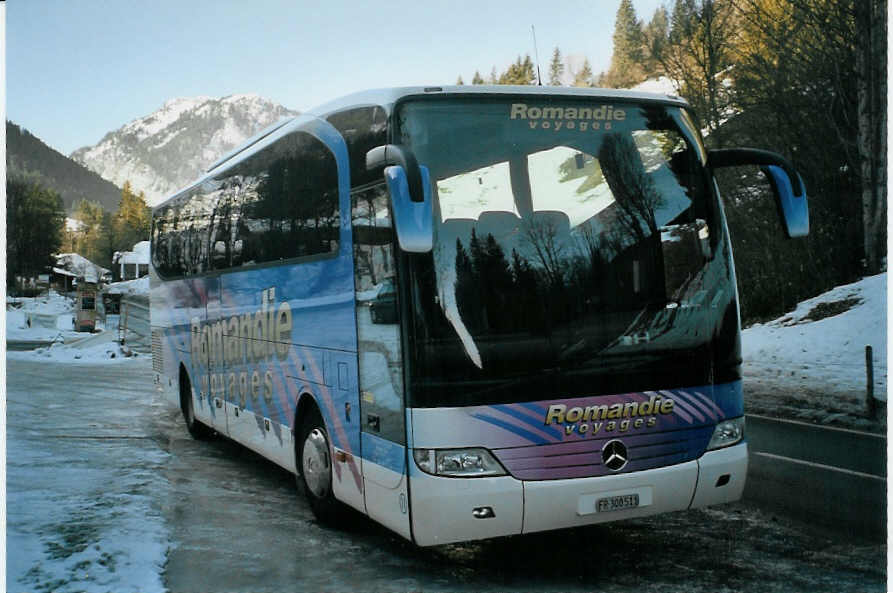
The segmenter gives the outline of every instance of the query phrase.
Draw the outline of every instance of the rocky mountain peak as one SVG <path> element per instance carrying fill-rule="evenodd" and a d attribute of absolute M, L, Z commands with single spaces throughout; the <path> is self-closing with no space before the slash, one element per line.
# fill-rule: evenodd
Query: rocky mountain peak
<path fill-rule="evenodd" d="M 208 165 L 258 131 L 283 118 L 298 114 L 255 94 L 237 94 L 221 98 L 202 96 L 170 99 L 157 111 L 132 121 L 105 136 L 97 145 L 80 148 L 72 153 L 71 158 L 118 185 L 129 180 L 135 191 L 144 191 L 150 205 L 156 204 L 198 177 Z"/>

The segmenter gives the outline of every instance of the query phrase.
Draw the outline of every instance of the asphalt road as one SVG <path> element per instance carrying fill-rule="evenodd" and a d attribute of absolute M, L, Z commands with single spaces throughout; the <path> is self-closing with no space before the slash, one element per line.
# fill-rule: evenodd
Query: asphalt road
<path fill-rule="evenodd" d="M 346 515 L 345 526 L 335 529 L 318 525 L 289 473 L 227 440 L 193 441 L 188 435 L 177 410 L 160 401 L 152 388 L 150 361 L 143 359 L 100 365 L 56 365 L 8 360 L 7 587 L 10 591 L 460 591 L 502 591 L 506 590 L 695 592 L 886 591 L 885 545 L 819 531 L 808 524 L 748 502 L 586 528 L 426 549 L 419 549 L 357 514 Z"/>
<path fill-rule="evenodd" d="M 882 541 L 886 538 L 887 515 L 886 508 L 886 461 L 887 439 L 882 435 L 751 415 L 747 417 L 747 433 L 750 446 L 749 473 L 745 496 L 765 507 L 808 521 L 814 521 L 839 532 L 854 531 L 860 535 Z"/>

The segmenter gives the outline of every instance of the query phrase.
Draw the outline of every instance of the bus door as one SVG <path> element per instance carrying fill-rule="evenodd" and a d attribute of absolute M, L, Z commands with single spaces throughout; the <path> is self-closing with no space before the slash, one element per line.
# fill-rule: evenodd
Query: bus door
<path fill-rule="evenodd" d="M 358 351 L 362 463 L 366 511 L 369 516 L 407 538 L 411 538 L 408 506 L 406 436 L 400 320 L 395 262 L 395 244 L 386 186 L 382 184 L 355 193 L 351 195 Z"/>

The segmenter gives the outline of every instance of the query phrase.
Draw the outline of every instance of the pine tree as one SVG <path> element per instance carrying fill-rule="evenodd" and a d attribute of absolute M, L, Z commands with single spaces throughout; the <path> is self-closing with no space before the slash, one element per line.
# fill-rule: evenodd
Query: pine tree
<path fill-rule="evenodd" d="M 608 72 L 603 78 L 605 84 L 617 88 L 628 88 L 645 80 L 644 65 L 644 51 L 645 39 L 641 24 L 638 20 L 631 0 L 621 0 L 616 16 L 613 40 L 613 53 L 610 67 Z"/>
<path fill-rule="evenodd" d="M 586 58 L 580 71 L 575 74 L 573 86 L 577 87 L 589 87 L 593 86 L 593 73 L 588 58 Z"/>
<path fill-rule="evenodd" d="M 484 80 L 480 74 L 476 69 L 474 76 L 472 80 L 472 84 L 475 85 L 480 85 L 484 84 Z"/>
<path fill-rule="evenodd" d="M 123 185 L 121 199 L 118 210 L 113 219 L 113 228 L 118 246 L 118 250 L 130 250 L 137 242 L 148 240 L 151 227 L 151 211 L 147 205 L 144 193 L 135 194 L 128 180 Z"/>
<path fill-rule="evenodd" d="M 559 48 L 556 46 L 554 50 L 550 66 L 550 73 L 549 84 L 553 86 L 561 86 L 565 68 Z"/>
<path fill-rule="evenodd" d="M 733 45 L 734 36 L 738 34 L 733 6 L 729 0 L 677 0 L 670 21 L 668 40 L 660 53 L 660 59 L 663 69 L 676 84 L 685 98 L 690 102 L 710 130 L 710 141 L 714 147 L 722 147 L 723 137 L 720 126 L 731 106 L 731 99 L 721 73 L 731 65 L 733 56 L 737 51 Z"/>
<path fill-rule="evenodd" d="M 514 64 L 510 65 L 508 69 L 498 78 L 497 84 L 504 85 L 528 85 L 536 83 L 536 77 L 530 57 L 528 53 L 523 59 L 519 56 Z"/>
<path fill-rule="evenodd" d="M 65 220 L 65 214 L 62 199 L 57 193 L 42 186 L 33 178 L 18 176 L 12 176 L 7 179 L 6 229 L 7 237 L 7 287 L 16 287 L 16 277 L 31 278 L 46 272 L 53 263 L 53 256 L 62 245 L 62 236 Z"/>
<path fill-rule="evenodd" d="M 459 76 L 456 83 L 457 86 L 462 85 L 464 85 L 464 83 L 461 75 L 459 75 Z"/>
<path fill-rule="evenodd" d="M 664 49 L 669 39 L 669 17 L 666 9 L 662 5 L 655 12 L 651 20 L 645 28 L 644 32 L 645 56 L 644 55 L 646 73 L 649 77 L 662 72 L 661 59 Z"/>
<path fill-rule="evenodd" d="M 101 266 L 108 267 L 109 261 L 104 261 L 103 237 L 106 232 L 104 227 L 105 211 L 99 202 L 84 199 L 79 201 L 75 205 L 72 217 L 81 224 L 80 239 L 75 250 L 88 259 Z"/>

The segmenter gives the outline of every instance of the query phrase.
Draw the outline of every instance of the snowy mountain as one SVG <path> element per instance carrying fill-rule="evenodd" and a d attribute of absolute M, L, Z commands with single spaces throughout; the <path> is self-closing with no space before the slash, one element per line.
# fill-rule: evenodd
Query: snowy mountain
<path fill-rule="evenodd" d="M 204 96 L 168 100 L 158 111 L 135 120 L 108 134 L 96 145 L 80 148 L 72 153 L 71 158 L 118 185 L 129 180 L 136 191 L 144 191 L 150 205 L 155 204 L 198 177 L 212 162 L 261 129 L 285 117 L 293 116 L 298 114 L 257 95 L 241 94 L 218 99 Z"/>

